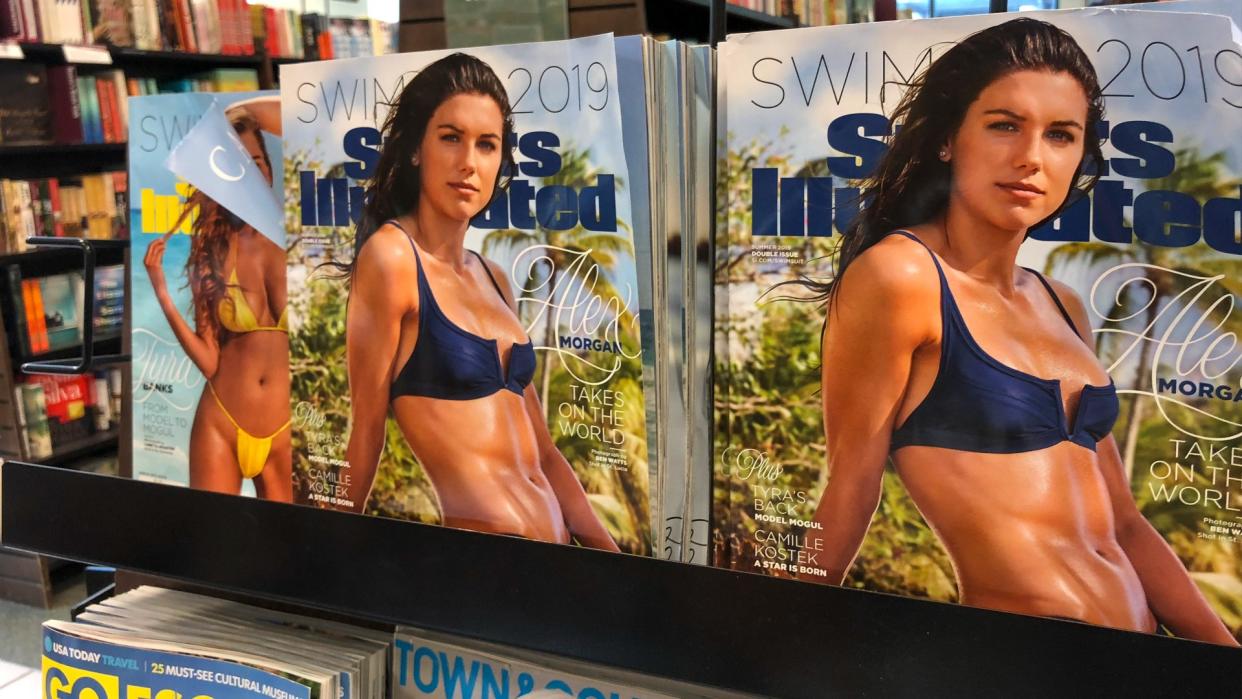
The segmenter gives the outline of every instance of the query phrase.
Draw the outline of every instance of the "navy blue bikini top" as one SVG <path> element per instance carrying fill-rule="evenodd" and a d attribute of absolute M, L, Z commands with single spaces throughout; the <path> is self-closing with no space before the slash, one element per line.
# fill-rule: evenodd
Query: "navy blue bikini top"
<path fill-rule="evenodd" d="M 410 238 L 417 265 L 419 301 L 418 337 L 413 351 L 390 388 L 390 400 L 403 396 L 418 396 L 450 400 L 469 400 L 489 396 L 505 388 L 520 396 L 533 378 L 537 366 L 533 343 L 515 344 L 511 348 L 507 378 L 502 368 L 497 341 L 480 337 L 457 326 L 445 316 L 435 299 L 423 268 L 417 248 Z M 478 253 L 474 253 L 502 299 L 504 295 L 487 265 Z M 404 230 L 397 221 L 388 221 L 395 226 Z"/>
<path fill-rule="evenodd" d="M 906 446 L 931 446 L 978 453 L 1015 453 L 1039 450 L 1066 440 L 1095 451 L 1096 443 L 1108 436 L 1119 414 L 1119 403 L 1114 385 L 1083 387 L 1073 424 L 1067 427 L 1059 380 L 1042 379 L 1006 366 L 987 354 L 973 339 L 956 304 L 937 256 L 919 239 L 906 231 L 895 231 L 928 249 L 940 277 L 942 334 L 938 375 L 926 397 L 891 436 L 891 451 Z M 1040 273 L 1030 270 L 1041 281 L 1072 330 L 1075 325 L 1052 288 Z"/>

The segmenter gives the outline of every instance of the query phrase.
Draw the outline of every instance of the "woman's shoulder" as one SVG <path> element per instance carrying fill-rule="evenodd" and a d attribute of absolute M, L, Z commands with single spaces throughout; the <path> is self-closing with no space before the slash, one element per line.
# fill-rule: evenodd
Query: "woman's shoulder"
<path fill-rule="evenodd" d="M 921 243 L 904 235 L 895 232 L 882 238 L 852 261 L 842 282 L 843 286 L 868 289 L 874 294 L 912 298 L 923 296 L 939 296 L 939 276 L 930 250 Z"/>
<path fill-rule="evenodd" d="M 391 223 L 385 223 L 368 236 L 357 256 L 356 265 L 378 273 L 382 275 L 388 272 L 404 271 L 415 263 L 414 253 L 409 238 L 402 229 Z"/>

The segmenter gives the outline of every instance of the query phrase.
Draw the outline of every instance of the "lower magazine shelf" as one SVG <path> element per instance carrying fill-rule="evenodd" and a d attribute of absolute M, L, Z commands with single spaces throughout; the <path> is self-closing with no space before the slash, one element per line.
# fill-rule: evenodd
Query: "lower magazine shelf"
<path fill-rule="evenodd" d="M 0 543 L 9 547 L 195 582 L 220 589 L 394 623 L 408 624 L 701 684 L 772 697 L 1096 695 L 1121 696 L 1242 696 L 1242 652 L 1223 647 L 734 572 L 270 502 L 11 462 L 0 465 Z"/>

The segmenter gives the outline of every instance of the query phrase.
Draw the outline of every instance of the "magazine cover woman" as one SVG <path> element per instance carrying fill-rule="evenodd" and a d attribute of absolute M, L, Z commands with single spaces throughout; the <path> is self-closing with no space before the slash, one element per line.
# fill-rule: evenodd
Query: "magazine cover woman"
<path fill-rule="evenodd" d="M 382 151 L 355 238 L 347 316 L 346 341 L 352 415 L 346 457 L 349 463 L 349 498 L 358 512 L 365 508 L 385 439 L 388 409 L 434 486 L 444 525 L 560 543 L 571 542 L 612 551 L 618 548 L 590 506 L 585 491 L 551 436 L 532 382 L 536 367 L 535 349 L 518 319 L 510 282 L 501 267 L 463 246 L 470 222 L 504 186 L 512 168 L 513 119 L 505 87 L 487 64 L 472 56 L 454 53 L 427 66 L 408 82 L 385 119 Z"/>
<path fill-rule="evenodd" d="M 1169 547 L 1137 509 L 1111 431 L 1119 411 L 1116 390 L 1094 353 L 1091 328 L 1083 303 L 1068 286 L 1016 265 L 1018 251 L 1029 232 L 1064 208 L 1076 184 L 1083 191 L 1095 184 L 1087 162 L 1102 159 L 1098 129 L 1104 102 L 1092 63 L 1071 36 L 1049 24 L 1024 17 L 970 35 L 937 59 L 909 88 L 891 118 L 902 126 L 864 190 L 870 201 L 845 237 L 833 282 L 804 282 L 829 303 L 823 343 L 823 405 L 830 477 L 806 539 L 818 551 L 824 571 L 803 577 L 840 585 L 851 566 L 878 503 L 884 467 L 890 457 L 907 490 L 952 557 L 963 604 L 1149 632 L 1161 624 L 1180 637 L 1237 645 Z"/>
<path fill-rule="evenodd" d="M 259 498 L 292 501 L 290 417 L 290 388 L 286 310 L 286 251 L 196 188 L 188 198 L 172 231 L 178 230 L 186 217 L 192 216 L 190 252 L 183 272 L 192 299 L 193 328 L 169 296 L 162 261 L 171 232 L 149 245 L 144 260 L 157 300 L 179 344 L 207 382 L 198 403 L 189 436 L 190 487 L 237 494 L 243 479 L 252 479 Z M 278 98 L 262 97 L 232 104 L 225 113 L 244 147 L 270 184 L 273 176 L 272 165 L 261 131 L 281 135 Z"/>

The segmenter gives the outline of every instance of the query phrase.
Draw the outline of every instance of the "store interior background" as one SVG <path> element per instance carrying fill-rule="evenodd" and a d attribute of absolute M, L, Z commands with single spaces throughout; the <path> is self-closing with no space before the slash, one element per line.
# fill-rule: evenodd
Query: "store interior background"
<path fill-rule="evenodd" d="M 631 0 L 608 6 L 608 16 L 589 6 L 598 4 L 582 0 L 261 0 L 263 5 L 305 13 L 314 11 L 332 17 L 370 18 L 400 24 L 399 45 L 401 51 L 558 39 L 610 30 L 612 21 L 631 26 L 614 28 L 619 34 L 643 30 L 626 19 L 642 13 L 625 14 L 621 11 L 644 0 Z M 39 695 L 40 624 L 47 619 L 69 619 L 71 607 L 88 595 L 83 564 L 53 561 L 51 608 L 44 608 L 6 599 L 0 585 L 0 699 L 26 698 Z M 989 0 L 896 0 L 895 11 L 897 19 L 957 16 L 989 12 Z M 1007 0 L 1008 11 L 1059 9 L 1111 3 L 1088 0 Z M 851 21 L 865 21 L 894 11 L 893 0 L 849 0 Z M 681 0 L 646 0 L 647 30 L 663 34 L 665 17 L 679 14 L 668 7 L 682 4 Z M 696 12 L 683 13 L 702 24 L 678 38 L 704 38 L 708 29 L 705 3 L 686 3 L 699 5 Z M 115 445 L 110 453 L 90 455 L 95 471 L 101 460 L 117 460 Z M 115 464 L 101 469 L 116 472 Z"/>

